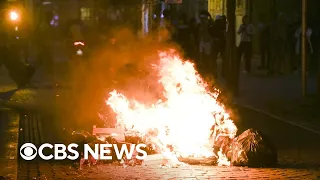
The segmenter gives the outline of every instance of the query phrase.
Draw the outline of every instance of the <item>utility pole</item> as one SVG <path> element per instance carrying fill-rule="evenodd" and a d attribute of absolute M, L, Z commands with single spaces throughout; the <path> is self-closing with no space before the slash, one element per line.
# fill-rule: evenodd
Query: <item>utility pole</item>
<path fill-rule="evenodd" d="M 236 18 L 235 14 L 236 6 L 236 0 L 228 0 L 226 1 L 227 13 L 227 24 L 228 22 L 227 29 L 227 39 L 226 56 L 227 64 L 226 62 L 227 71 L 225 72 L 229 72 L 226 75 L 227 84 L 228 88 L 232 91 L 233 95 L 237 95 L 238 94 L 239 84 L 239 76 L 238 61 L 236 55 Z"/>
<path fill-rule="evenodd" d="M 307 0 L 302 0 L 302 33 L 301 31 L 302 37 L 301 47 L 302 63 L 302 82 L 302 96 L 306 96 L 306 89 L 307 84 L 306 71 L 306 20 Z"/>

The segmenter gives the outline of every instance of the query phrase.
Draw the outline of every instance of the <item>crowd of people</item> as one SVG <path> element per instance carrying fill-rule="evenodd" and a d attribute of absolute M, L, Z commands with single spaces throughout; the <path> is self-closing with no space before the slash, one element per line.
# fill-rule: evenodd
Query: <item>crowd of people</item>
<path fill-rule="evenodd" d="M 227 25 L 226 16 L 217 16 L 215 20 L 214 20 L 207 11 L 202 11 L 199 15 L 199 19 L 193 18 L 188 21 L 185 14 L 181 15 L 178 22 L 174 25 L 169 23 L 166 24 L 166 28 L 170 31 L 172 39 L 175 43 L 179 44 L 182 49 L 187 57 L 188 58 L 194 60 L 200 69 L 204 69 L 213 72 L 216 77 L 218 70 L 217 60 L 219 56 L 223 59 L 223 63 L 225 58 L 226 36 L 226 29 Z M 164 18 L 166 22 L 171 20 L 169 12 L 164 12 Z M 224 70 L 221 74 L 225 74 Z"/>
<path fill-rule="evenodd" d="M 263 69 L 267 69 L 269 73 L 283 74 L 288 67 L 292 72 L 296 72 L 301 70 L 301 54 L 302 34 L 301 19 L 298 15 L 294 16 L 290 21 L 287 15 L 283 13 L 279 13 L 277 17 L 273 22 L 267 22 L 265 16 L 261 15 L 256 30 L 258 36 L 260 51 L 261 61 L 261 65 L 257 68 Z M 308 20 L 306 30 L 306 47 L 307 61 L 306 66 L 307 70 L 314 72 L 317 68 L 319 56 L 318 52 L 315 48 L 319 46 L 317 43 L 317 39 L 319 38 L 320 32 L 316 26 L 319 26 L 317 22 L 312 23 Z"/>
<path fill-rule="evenodd" d="M 301 41 L 302 37 L 301 24 L 301 19 L 298 15 L 290 17 L 283 13 L 279 13 L 273 20 L 269 20 L 265 15 L 260 15 L 258 23 L 254 24 L 250 22 L 250 17 L 246 15 L 242 17 L 242 22 L 236 32 L 240 38 L 240 42 L 237 47 L 237 61 L 244 60 L 244 72 L 251 73 L 253 68 L 264 70 L 269 74 L 276 74 L 280 75 L 289 72 L 297 72 L 301 70 Z M 173 25 L 175 30 L 171 31 L 172 35 L 172 39 L 180 45 L 188 58 L 195 60 L 199 68 L 203 67 L 208 70 L 216 77 L 218 74 L 217 61 L 220 56 L 222 62 L 221 75 L 225 77 L 227 69 L 225 68 L 226 60 L 226 34 L 228 26 L 226 16 L 222 15 L 217 15 L 214 20 L 208 11 L 200 11 L 198 20 L 194 18 L 187 21 L 185 13 L 182 15 L 179 22 Z M 314 23 L 308 22 L 306 32 L 306 47 L 307 61 L 306 66 L 307 70 L 315 72 L 318 69 L 320 56 L 318 51 L 320 46 L 318 42 L 320 34 L 319 22 L 314 21 Z M 260 66 L 252 68 L 253 49 L 253 45 L 258 45 L 257 53 L 260 57 Z M 170 14 L 166 13 L 164 18 L 170 20 Z"/>

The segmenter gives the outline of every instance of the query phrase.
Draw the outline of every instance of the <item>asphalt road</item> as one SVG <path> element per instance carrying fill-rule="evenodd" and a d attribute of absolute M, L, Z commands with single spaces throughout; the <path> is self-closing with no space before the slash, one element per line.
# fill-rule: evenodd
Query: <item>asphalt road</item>
<path fill-rule="evenodd" d="M 149 179 L 242 179 L 320 179 L 320 158 L 319 154 L 320 146 L 320 139 L 319 135 L 314 134 L 305 130 L 274 119 L 270 117 L 245 108 L 236 108 L 239 116 L 237 122 L 240 133 L 249 128 L 254 128 L 259 130 L 269 137 L 278 149 L 279 161 L 279 166 L 272 168 L 258 168 L 236 167 L 189 166 L 174 168 L 161 168 L 157 165 L 151 166 L 137 166 L 124 168 L 123 166 L 109 165 L 104 164 L 85 168 L 84 170 L 80 171 L 75 166 L 61 162 L 47 162 L 36 160 L 29 162 L 21 160 L 19 166 L 19 179 Z M 31 114 L 26 116 L 21 116 L 21 120 L 29 122 L 31 128 L 32 124 L 36 124 L 41 130 L 33 133 L 36 141 L 48 142 L 57 139 L 55 135 L 54 121 L 52 118 L 36 116 Z M 36 135 L 42 136 L 37 139 Z"/>

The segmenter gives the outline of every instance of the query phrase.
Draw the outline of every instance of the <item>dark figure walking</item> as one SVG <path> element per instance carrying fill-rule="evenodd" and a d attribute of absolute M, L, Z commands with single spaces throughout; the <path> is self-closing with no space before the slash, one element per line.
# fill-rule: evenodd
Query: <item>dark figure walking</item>
<path fill-rule="evenodd" d="M 288 31 L 287 35 L 288 33 L 287 43 L 288 57 L 290 65 L 290 70 L 293 71 L 297 70 L 296 57 L 295 48 L 296 50 L 296 42 L 295 33 L 297 29 L 301 26 L 301 18 L 296 14 L 293 19 L 291 23 L 289 24 L 287 29 Z"/>
<path fill-rule="evenodd" d="M 317 91 L 320 96 L 320 10 L 319 8 L 314 24 L 314 32 L 315 30 L 314 37 L 315 51 L 316 57 L 315 61 L 317 70 Z"/>
<path fill-rule="evenodd" d="M 51 18 L 52 20 L 52 15 L 51 13 L 47 13 L 43 20 L 36 30 L 35 39 L 36 44 L 37 48 L 37 62 L 36 67 L 38 68 L 42 66 L 43 66 L 45 71 L 45 75 L 50 83 L 54 83 L 54 72 L 53 55 L 53 51 L 52 46 L 54 41 L 53 40 L 53 28 L 50 24 Z"/>
<path fill-rule="evenodd" d="M 179 44 L 183 51 L 186 56 L 188 55 L 187 53 L 188 47 L 187 49 L 189 39 L 187 38 L 189 34 L 188 29 L 189 31 L 188 26 L 187 17 L 185 13 L 181 14 L 179 22 L 177 26 L 177 30 L 176 39 L 177 43 Z"/>
<path fill-rule="evenodd" d="M 200 54 L 199 60 L 200 60 L 198 65 L 199 65 L 201 69 L 207 71 L 207 72 L 211 70 L 214 65 L 212 65 L 212 58 L 211 60 L 212 54 L 212 27 L 212 20 L 210 14 L 206 11 L 202 11 L 200 14 L 200 19 L 201 21 L 198 28 L 199 46 L 199 56 Z"/>
<path fill-rule="evenodd" d="M 261 63 L 258 69 L 269 69 L 270 67 L 270 26 L 266 21 L 266 20 L 265 16 L 261 15 L 260 18 L 260 22 L 258 25 L 259 41 L 260 53 L 261 59 Z"/>
<path fill-rule="evenodd" d="M 187 52 L 188 58 L 190 58 L 196 62 L 200 61 L 197 59 L 198 55 L 198 46 L 199 42 L 198 35 L 198 30 L 197 23 L 195 18 L 192 19 L 190 19 L 188 27 L 188 31 L 189 35 L 187 38 L 188 38 Z"/>
<path fill-rule="evenodd" d="M 238 33 L 239 34 L 241 35 L 240 44 L 238 48 L 238 61 L 240 66 L 241 59 L 244 54 L 245 64 L 245 72 L 250 73 L 251 71 L 251 67 L 252 49 L 252 40 L 253 30 L 254 28 L 252 24 L 250 24 L 248 16 L 244 16 L 242 19 L 242 23 L 239 28 Z"/>
<path fill-rule="evenodd" d="M 302 55 L 301 51 L 302 33 L 302 28 L 301 26 L 296 30 L 295 34 L 296 42 L 295 50 L 296 54 L 296 64 L 297 70 L 302 70 L 301 61 Z M 311 41 L 311 36 L 312 38 L 313 31 L 310 26 L 309 23 L 306 29 L 306 48 L 307 46 L 306 55 L 306 70 L 308 71 L 310 67 L 310 58 L 314 51 L 313 49 L 313 45 Z"/>
<path fill-rule="evenodd" d="M 222 76 L 225 77 L 226 71 L 226 59 L 225 55 L 226 47 L 226 19 L 222 16 L 217 16 L 215 21 L 213 31 L 214 29 L 213 38 L 214 36 L 213 47 L 213 51 L 212 49 L 213 55 L 213 59 L 215 67 L 217 67 L 217 62 L 219 54 L 222 61 Z"/>
<path fill-rule="evenodd" d="M 274 53 L 274 57 L 272 58 L 271 67 L 269 74 L 275 73 L 282 74 L 283 72 L 282 73 L 285 64 L 286 58 L 287 44 L 288 36 L 287 34 L 288 30 L 287 22 L 284 14 L 280 13 L 278 18 L 276 22 L 274 23 L 273 32 Z"/>

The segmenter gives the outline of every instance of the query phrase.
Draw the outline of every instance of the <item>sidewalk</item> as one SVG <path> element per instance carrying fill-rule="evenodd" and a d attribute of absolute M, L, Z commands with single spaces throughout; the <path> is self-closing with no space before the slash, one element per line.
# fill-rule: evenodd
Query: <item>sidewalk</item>
<path fill-rule="evenodd" d="M 0 149 L 0 179 L 17 179 L 18 160 L 17 156 L 19 152 L 18 146 L 19 130 L 21 133 L 20 125 L 19 114 L 11 110 L 34 110 L 40 107 L 44 109 L 46 105 L 50 106 L 52 103 L 55 96 L 56 91 L 52 88 L 43 88 L 43 87 L 35 89 L 31 88 L 27 89 L 21 89 L 17 90 L 14 81 L 11 80 L 6 69 L 2 66 L 0 69 L 0 144 L 2 145 Z M 42 72 L 38 71 L 35 75 L 32 81 L 36 83 L 42 84 L 45 80 Z"/>
<path fill-rule="evenodd" d="M 2 109 L 1 107 L 0 112 L 0 144 L 2 145 L 0 149 L 0 179 L 16 179 L 17 175 L 18 159 L 17 160 L 18 149 L 18 145 L 19 123 L 19 115 L 7 109 Z"/>
<path fill-rule="evenodd" d="M 54 87 L 48 86 L 51 85 L 44 75 L 42 70 L 37 70 L 32 80 L 32 84 L 36 86 L 36 88 L 17 89 L 17 87 L 13 80 L 9 76 L 7 71 L 3 66 L 0 70 L 0 105 L 7 107 L 11 107 L 15 109 L 33 109 L 38 104 L 39 100 L 45 100 L 39 97 L 46 97 L 46 102 L 47 104 L 51 104 L 50 100 L 54 97 L 56 93 Z M 46 104 L 42 102 L 41 102 L 41 105 Z"/>
<path fill-rule="evenodd" d="M 311 96 L 304 98 L 302 97 L 301 88 L 301 74 L 289 74 L 276 77 L 269 77 L 265 75 L 265 72 L 255 70 L 252 75 L 242 73 L 240 79 L 240 97 L 236 101 L 241 105 L 249 107 L 271 115 L 279 119 L 315 132 L 320 134 L 320 114 L 316 111 L 320 109 L 320 101 L 315 97 L 316 89 L 316 81 L 315 77 L 308 77 L 307 84 L 307 91 Z M 257 65 L 257 62 L 252 63 Z M 254 60 L 258 62 L 258 59 Z"/>

